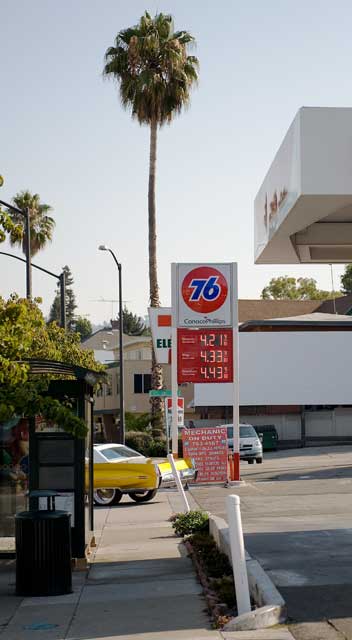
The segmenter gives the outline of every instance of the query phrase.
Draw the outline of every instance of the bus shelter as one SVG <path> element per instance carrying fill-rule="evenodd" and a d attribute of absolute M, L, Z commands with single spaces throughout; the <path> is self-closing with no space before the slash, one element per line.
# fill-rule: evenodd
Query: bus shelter
<path fill-rule="evenodd" d="M 93 386 L 103 374 L 81 367 L 52 361 L 30 360 L 30 376 L 41 376 L 50 375 L 51 379 L 47 395 L 69 404 L 76 415 L 85 421 L 87 428 L 87 438 L 77 438 L 64 431 L 61 426 L 45 419 L 40 415 L 29 418 L 20 416 L 0 425 L 0 555 L 14 555 L 14 524 L 15 514 L 28 508 L 46 508 L 46 499 L 38 498 L 28 499 L 28 492 L 35 490 L 55 490 L 59 495 L 56 499 L 56 508 L 68 511 L 71 515 L 72 555 L 75 559 L 85 558 L 85 550 L 94 533 L 93 488 Z"/>

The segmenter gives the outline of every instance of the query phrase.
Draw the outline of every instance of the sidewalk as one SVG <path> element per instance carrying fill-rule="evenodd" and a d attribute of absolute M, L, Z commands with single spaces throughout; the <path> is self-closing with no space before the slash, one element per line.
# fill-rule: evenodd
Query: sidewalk
<path fill-rule="evenodd" d="M 191 561 L 186 557 L 179 539 L 175 537 L 168 519 L 172 512 L 181 510 L 177 492 L 160 492 L 153 502 L 137 505 L 126 499 L 119 505 L 113 508 L 96 510 L 97 524 L 100 528 L 100 537 L 89 572 L 74 573 L 74 594 L 50 598 L 17 598 L 13 595 L 7 595 L 14 587 L 14 564 L 8 561 L 0 573 L 0 626 L 0 640 L 215 640 L 288 640 L 291 636 L 284 630 L 222 634 L 212 629 L 200 586 L 196 579 Z"/>

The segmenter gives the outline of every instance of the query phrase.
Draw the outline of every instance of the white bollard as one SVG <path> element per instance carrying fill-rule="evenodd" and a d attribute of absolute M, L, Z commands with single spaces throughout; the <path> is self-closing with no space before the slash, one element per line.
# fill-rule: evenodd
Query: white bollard
<path fill-rule="evenodd" d="M 172 454 L 168 454 L 167 458 L 170 463 L 177 487 L 181 497 L 184 507 L 185 512 L 189 513 L 190 509 L 189 504 L 183 488 L 182 483 L 180 479 L 179 473 L 176 467 L 174 459 Z"/>
<path fill-rule="evenodd" d="M 252 611 L 251 610 L 247 572 L 246 566 L 245 553 L 240 508 L 240 498 L 236 495 L 231 495 L 226 498 L 226 504 L 228 519 L 230 543 L 237 604 L 238 615 Z"/>

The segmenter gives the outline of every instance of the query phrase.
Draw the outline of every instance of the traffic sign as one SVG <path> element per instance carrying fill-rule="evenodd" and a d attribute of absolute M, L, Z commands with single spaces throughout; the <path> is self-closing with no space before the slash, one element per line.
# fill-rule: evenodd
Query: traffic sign
<path fill-rule="evenodd" d="M 153 389 L 149 391 L 149 397 L 171 397 L 172 395 L 172 391 L 167 389 L 157 389 L 155 390 Z M 178 390 L 178 395 L 180 395 L 180 390 Z"/>

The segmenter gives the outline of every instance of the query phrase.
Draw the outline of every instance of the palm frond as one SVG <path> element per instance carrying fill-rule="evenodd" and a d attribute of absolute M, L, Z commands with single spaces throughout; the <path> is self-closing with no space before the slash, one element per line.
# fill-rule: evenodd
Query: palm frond
<path fill-rule="evenodd" d="M 182 111 L 189 103 L 191 87 L 197 83 L 199 63 L 196 57 L 187 55 L 187 47 L 195 42 L 194 37 L 185 30 L 174 32 L 173 20 L 171 15 L 159 13 L 153 18 L 146 10 L 137 25 L 119 32 L 115 39 L 115 46 L 107 49 L 105 56 L 104 76 L 113 77 L 119 85 L 121 103 L 123 107 L 130 110 L 132 115 L 142 124 L 149 124 L 154 121 L 161 125 L 172 120 L 173 116 Z"/>

